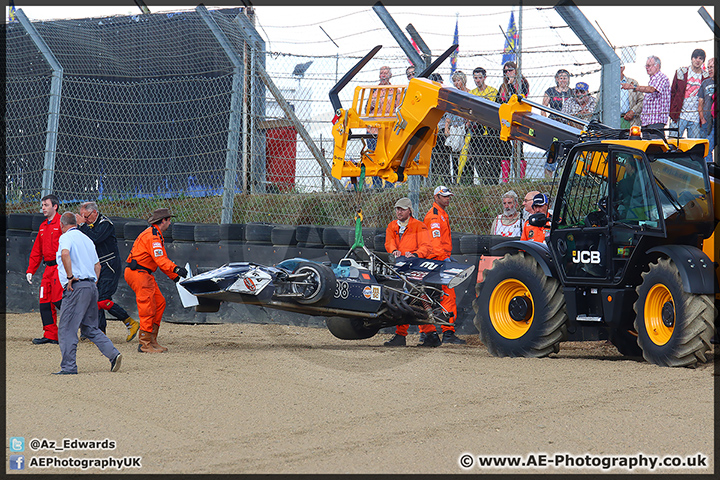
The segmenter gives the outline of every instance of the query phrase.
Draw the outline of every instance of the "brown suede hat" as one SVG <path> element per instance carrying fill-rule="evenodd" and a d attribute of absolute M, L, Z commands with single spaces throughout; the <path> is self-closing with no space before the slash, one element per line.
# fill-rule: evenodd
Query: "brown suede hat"
<path fill-rule="evenodd" d="M 152 214 L 148 220 L 148 223 L 154 224 L 166 218 L 173 217 L 176 215 L 171 214 L 170 210 L 166 208 L 155 209 Z"/>

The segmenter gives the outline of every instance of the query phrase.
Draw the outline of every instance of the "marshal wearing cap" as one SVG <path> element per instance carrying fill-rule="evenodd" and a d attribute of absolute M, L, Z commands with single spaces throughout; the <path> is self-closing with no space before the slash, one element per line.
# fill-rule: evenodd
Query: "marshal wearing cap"
<path fill-rule="evenodd" d="M 534 196 L 532 205 L 535 206 L 542 206 L 550 203 L 547 195 L 542 193 L 539 193 Z"/>
<path fill-rule="evenodd" d="M 398 199 L 395 205 L 395 208 L 409 209 L 412 207 L 410 199 L 406 197 L 401 197 L 403 198 Z"/>
<path fill-rule="evenodd" d="M 147 223 L 154 224 L 166 218 L 174 217 L 175 215 L 171 214 L 170 210 L 166 208 L 160 208 L 158 209 L 154 210 Z"/>
<path fill-rule="evenodd" d="M 438 194 L 445 197 L 455 195 L 445 186 L 438 186 L 434 191 L 434 195 L 438 195 Z"/>

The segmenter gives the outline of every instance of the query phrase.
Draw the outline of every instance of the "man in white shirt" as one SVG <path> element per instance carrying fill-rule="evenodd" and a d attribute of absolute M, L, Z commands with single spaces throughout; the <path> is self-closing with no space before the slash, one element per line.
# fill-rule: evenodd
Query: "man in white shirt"
<path fill-rule="evenodd" d="M 64 290 L 63 295 L 63 302 L 58 323 L 59 344 L 62 357 L 60 371 L 53 374 L 62 375 L 77 374 L 76 353 L 79 328 L 82 335 L 94 343 L 104 356 L 110 360 L 112 373 L 119 370 L 122 356 L 105 334 L 98 327 L 98 293 L 96 284 L 101 268 L 94 244 L 91 239 L 78 230 L 76 216 L 71 212 L 65 212 L 60 218 L 60 225 L 63 233 L 60 237 L 56 257 L 59 278 Z"/>

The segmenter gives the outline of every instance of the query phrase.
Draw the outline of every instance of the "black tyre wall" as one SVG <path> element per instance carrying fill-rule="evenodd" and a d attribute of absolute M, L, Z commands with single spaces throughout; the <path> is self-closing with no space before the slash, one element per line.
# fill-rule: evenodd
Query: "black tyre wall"
<path fill-rule="evenodd" d="M 196 242 L 216 242 L 220 241 L 220 229 L 218 224 L 196 224 L 194 230 L 194 238 Z"/>
<path fill-rule="evenodd" d="M 278 246 L 291 246 L 297 244 L 296 231 L 296 227 L 292 226 L 282 225 L 276 225 L 271 232 L 271 244 Z"/>
<path fill-rule="evenodd" d="M 259 244 L 271 244 L 272 240 L 272 231 L 275 225 L 260 223 L 248 223 L 245 228 L 245 238 L 248 243 Z"/>

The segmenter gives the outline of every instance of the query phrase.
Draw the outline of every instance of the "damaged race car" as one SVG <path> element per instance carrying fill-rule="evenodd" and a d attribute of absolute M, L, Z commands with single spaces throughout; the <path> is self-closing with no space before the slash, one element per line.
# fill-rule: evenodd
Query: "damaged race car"
<path fill-rule="evenodd" d="M 182 281 L 180 285 L 198 298 L 197 312 L 218 312 L 221 302 L 235 302 L 318 316 L 325 316 L 328 329 L 337 338 L 350 340 L 371 338 L 382 328 L 405 324 L 419 325 L 424 324 L 449 325 L 450 314 L 441 305 L 443 285 L 453 289 L 471 276 L 476 267 L 450 261 L 441 261 L 411 257 L 399 257 L 392 263 L 385 262 L 365 247 L 352 250 L 336 264 L 297 258 L 287 259 L 272 267 L 249 262 L 230 263 Z"/>

